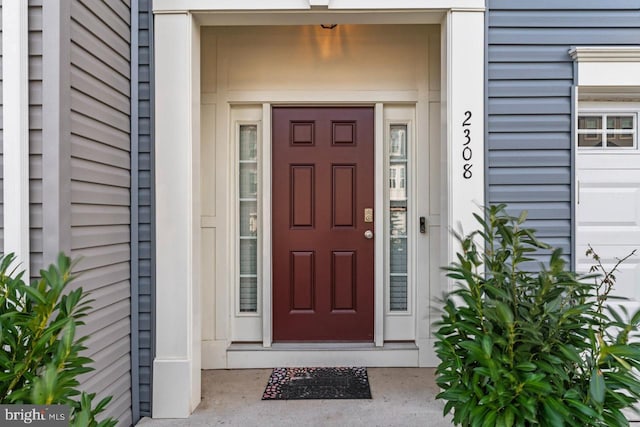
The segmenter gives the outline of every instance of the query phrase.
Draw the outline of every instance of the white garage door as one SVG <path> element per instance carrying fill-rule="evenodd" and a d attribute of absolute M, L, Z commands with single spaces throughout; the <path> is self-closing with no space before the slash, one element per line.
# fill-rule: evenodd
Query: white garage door
<path fill-rule="evenodd" d="M 585 255 L 589 243 L 601 257 L 605 267 L 612 267 L 617 261 L 635 249 L 640 252 L 640 155 L 637 138 L 638 116 L 637 112 L 615 112 L 606 114 L 580 114 L 578 122 L 578 145 L 576 153 L 576 189 L 576 249 L 577 271 L 586 272 L 593 264 L 593 260 Z M 631 306 L 640 307 L 640 254 L 638 254 L 625 262 L 619 269 L 614 294 L 624 296 L 632 300 Z"/>

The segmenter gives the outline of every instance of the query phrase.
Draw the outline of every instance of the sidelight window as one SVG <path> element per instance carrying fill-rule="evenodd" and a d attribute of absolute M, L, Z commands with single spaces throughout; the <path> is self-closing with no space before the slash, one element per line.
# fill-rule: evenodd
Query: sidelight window
<path fill-rule="evenodd" d="M 407 154 L 407 124 L 392 124 L 389 129 L 388 173 L 389 179 L 389 238 L 388 253 L 389 261 L 389 311 L 408 311 L 408 256 L 407 231 L 407 206 L 408 201 L 407 176 L 408 159 Z"/>
<path fill-rule="evenodd" d="M 244 313 L 257 313 L 258 281 L 258 239 L 259 235 L 258 218 L 258 187 L 257 124 L 241 124 L 239 128 L 238 184 L 239 224 L 238 244 L 239 248 L 238 266 L 239 272 L 239 312 Z"/>

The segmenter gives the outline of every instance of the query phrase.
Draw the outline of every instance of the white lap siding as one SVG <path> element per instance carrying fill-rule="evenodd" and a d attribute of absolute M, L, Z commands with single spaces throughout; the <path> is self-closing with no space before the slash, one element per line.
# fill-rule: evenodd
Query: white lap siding
<path fill-rule="evenodd" d="M 132 424 L 131 404 L 130 283 L 130 43 L 130 10 L 129 1 L 72 0 L 71 4 L 70 35 L 70 177 L 71 251 L 74 257 L 83 257 L 77 268 L 81 274 L 77 284 L 92 292 L 93 308 L 82 332 L 91 336 L 87 343 L 89 356 L 95 360 L 95 370 L 82 378 L 83 387 L 98 393 L 97 399 L 110 394 L 114 397 L 107 410 L 107 415 L 117 418 L 122 426 Z"/>

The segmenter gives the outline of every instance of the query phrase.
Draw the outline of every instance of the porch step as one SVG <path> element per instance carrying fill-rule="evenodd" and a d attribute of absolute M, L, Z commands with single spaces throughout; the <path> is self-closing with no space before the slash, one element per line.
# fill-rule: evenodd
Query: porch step
<path fill-rule="evenodd" d="M 412 342 L 395 343 L 386 343 L 381 347 L 376 347 L 371 343 L 278 343 L 266 348 L 257 343 L 232 343 L 227 350 L 227 365 L 229 369 L 289 367 L 298 367 L 302 366 L 315 367 L 346 366 L 385 367 L 419 367 L 419 353 L 417 345 Z"/>

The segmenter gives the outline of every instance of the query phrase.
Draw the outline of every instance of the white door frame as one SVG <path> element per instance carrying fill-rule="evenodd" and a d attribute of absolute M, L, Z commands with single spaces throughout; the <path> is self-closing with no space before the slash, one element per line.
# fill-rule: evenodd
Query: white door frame
<path fill-rule="evenodd" d="M 468 231 L 475 227 L 473 213 L 479 211 L 484 199 L 484 0 L 441 0 L 430 3 L 431 8 L 425 9 L 423 0 L 379 0 L 375 2 L 360 0 L 274 0 L 267 3 L 257 0 L 221 0 L 214 3 L 206 0 L 155 0 L 154 4 L 155 24 L 155 58 L 156 242 L 156 350 L 153 372 L 153 418 L 187 418 L 201 399 L 200 272 L 200 25 L 224 25 L 278 24 L 322 24 L 330 17 L 332 23 L 440 23 L 442 32 L 442 130 L 441 134 L 442 150 L 442 247 L 447 255 L 443 263 L 454 260 L 455 244 L 449 229 L 461 227 Z"/>
<path fill-rule="evenodd" d="M 254 341 L 261 340 L 264 348 L 270 348 L 272 344 L 272 276 L 271 271 L 272 225 L 271 221 L 272 203 L 271 173 L 272 169 L 271 146 L 271 113 L 273 104 L 269 102 L 248 104 L 231 102 L 230 141 L 224 141 L 232 148 L 237 142 L 237 125 L 250 123 L 258 126 L 260 188 L 259 209 L 261 237 L 259 241 L 261 252 L 258 262 L 259 277 L 258 292 L 259 310 L 250 316 L 241 316 L 232 321 L 231 336 L 232 341 Z M 310 92 L 302 94 L 306 106 L 313 105 L 339 107 L 343 105 L 356 105 L 373 107 L 375 116 L 374 148 L 375 168 L 375 210 L 382 219 L 387 217 L 382 213 L 387 211 L 388 198 L 385 185 L 386 180 L 385 167 L 387 160 L 385 139 L 391 124 L 405 124 L 409 130 L 408 145 L 411 173 L 407 178 L 411 184 L 409 189 L 410 207 L 408 220 L 412 245 L 411 254 L 415 253 L 413 246 L 417 246 L 414 220 L 419 212 L 426 212 L 416 208 L 417 200 L 416 182 L 428 182 L 429 168 L 421 168 L 421 174 L 414 168 L 416 144 L 415 134 L 418 127 L 425 136 L 429 126 L 425 123 L 415 124 L 417 98 L 403 95 L 394 99 L 387 96 L 384 102 L 362 102 L 360 94 L 333 94 L 334 103 L 328 104 L 317 100 L 318 94 Z M 397 313 L 388 312 L 385 308 L 385 288 L 386 278 L 385 257 L 389 236 L 383 220 L 375 221 L 374 235 L 381 237 L 375 239 L 374 334 L 375 347 L 382 347 L 391 330 L 409 335 L 390 339 L 415 339 L 415 321 L 417 313 L 412 310 L 416 284 L 413 257 L 409 261 L 409 312 Z M 302 105 L 293 99 L 287 99 L 281 93 L 279 105 Z M 234 252 L 233 265 L 237 265 L 238 250 L 233 243 Z M 237 289 L 231 292 L 235 295 L 233 306 L 237 308 Z M 237 209 L 230 209 L 232 218 L 237 218 Z M 237 271 L 232 276 L 231 282 L 236 283 L 237 277 Z M 265 357 L 251 349 L 258 359 Z M 232 239 L 237 239 L 237 224 Z M 420 253 L 424 255 L 429 253 L 423 248 Z M 235 200 L 238 196 L 237 191 L 231 199 Z M 388 316 L 394 318 L 391 326 Z M 244 330 L 239 335 L 236 330 Z M 257 360 L 253 366 L 259 366 Z M 235 154 L 234 163 L 238 160 Z"/>

